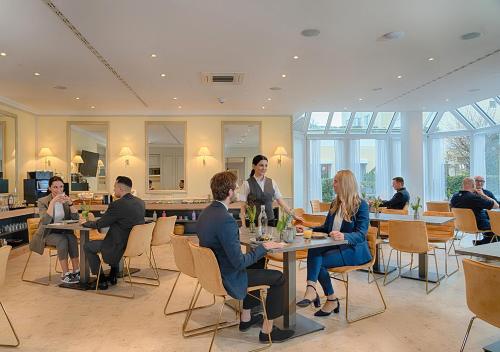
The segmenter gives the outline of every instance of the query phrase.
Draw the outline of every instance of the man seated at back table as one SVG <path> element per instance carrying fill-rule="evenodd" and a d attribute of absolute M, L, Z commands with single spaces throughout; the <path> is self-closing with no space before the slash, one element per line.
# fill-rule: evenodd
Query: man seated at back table
<path fill-rule="evenodd" d="M 496 198 L 492 192 L 484 188 L 485 183 L 485 179 L 481 176 L 475 176 L 474 179 L 476 192 L 481 191 L 487 196 L 492 199 L 499 203 L 499 200 L 497 199 Z"/>
<path fill-rule="evenodd" d="M 392 186 L 396 192 L 390 200 L 384 201 L 382 202 L 381 207 L 385 207 L 389 209 L 403 209 L 410 199 L 409 193 L 404 186 L 404 179 L 401 177 L 394 177 L 392 180 Z"/>
<path fill-rule="evenodd" d="M 119 198 L 111 203 L 101 218 L 96 221 L 88 221 L 82 224 L 85 227 L 101 229 L 101 228 L 110 227 L 104 240 L 90 241 L 85 244 L 84 249 L 88 259 L 90 268 L 93 274 L 97 276 L 100 265 L 100 260 L 97 253 L 101 253 L 103 260 L 111 266 L 110 272 L 107 279 L 101 269 L 99 289 L 103 290 L 108 288 L 108 281 L 111 285 L 115 285 L 117 281 L 116 277 L 119 271 L 119 264 L 127 245 L 129 235 L 134 225 L 144 224 L 145 208 L 144 201 L 136 197 L 131 194 L 132 183 L 131 179 L 125 176 L 118 176 L 114 185 L 114 197 Z"/>
<path fill-rule="evenodd" d="M 495 209 L 499 208 L 499 204 L 493 199 L 484 194 L 483 190 L 475 190 L 474 179 L 467 177 L 462 181 L 462 190 L 461 190 L 453 195 L 450 201 L 451 208 L 464 208 L 471 209 L 474 213 L 476 220 L 478 230 L 490 230 L 491 228 L 488 216 L 485 210 Z M 490 243 L 493 235 L 491 232 L 487 231 L 483 233 L 483 239 L 473 242 L 474 245 L 478 245 Z"/>

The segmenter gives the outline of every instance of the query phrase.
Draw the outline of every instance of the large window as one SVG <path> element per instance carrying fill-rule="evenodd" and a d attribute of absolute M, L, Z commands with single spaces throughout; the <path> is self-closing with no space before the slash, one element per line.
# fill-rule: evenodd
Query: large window
<path fill-rule="evenodd" d="M 486 183 L 485 188 L 491 191 L 495 195 L 497 199 L 500 199 L 500 133 L 494 133 L 492 134 L 487 134 L 485 144 L 485 158 L 486 176 L 485 174 Z"/>
<path fill-rule="evenodd" d="M 323 202 L 331 202 L 333 198 L 333 191 L 332 187 L 333 179 L 335 171 L 335 140 L 320 140 L 320 157 L 321 179 L 321 186 L 322 198 Z"/>
<path fill-rule="evenodd" d="M 359 144 L 360 168 L 360 189 L 362 194 L 366 196 L 376 196 L 376 155 L 377 151 L 376 146 L 376 140 L 372 139 L 362 139 Z"/>
<path fill-rule="evenodd" d="M 455 193 L 461 189 L 461 185 L 464 178 L 470 176 L 470 137 L 466 136 L 457 136 L 453 137 L 445 138 L 444 142 L 445 174 L 445 179 L 446 195 L 448 199 Z"/>

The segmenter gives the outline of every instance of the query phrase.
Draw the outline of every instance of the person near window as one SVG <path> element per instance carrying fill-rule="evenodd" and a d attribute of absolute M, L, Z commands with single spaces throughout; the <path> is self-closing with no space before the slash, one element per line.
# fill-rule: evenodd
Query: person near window
<path fill-rule="evenodd" d="M 263 324 L 259 337 L 260 342 L 268 342 L 270 333 L 272 342 L 278 342 L 286 340 L 294 334 L 294 330 L 282 330 L 273 326 L 273 320 L 281 316 L 283 312 L 285 294 L 284 289 L 285 280 L 283 275 L 279 270 L 259 269 L 251 269 L 250 266 L 265 256 L 268 249 L 281 248 L 283 244 L 270 241 L 264 243 L 243 255 L 241 250 L 238 226 L 232 214 L 228 212 L 228 208 L 235 195 L 237 187 L 237 178 L 233 173 L 226 171 L 215 174 L 210 181 L 210 186 L 214 200 L 200 215 L 197 222 L 197 232 L 200 246 L 210 248 L 214 253 L 218 261 L 224 286 L 230 296 L 243 301 L 243 308 L 240 315 L 240 322 L 239 327 L 240 331 L 247 331 L 251 326 Z M 261 314 L 251 316 L 251 309 L 259 304 L 259 300 L 247 294 L 248 286 L 269 285 L 266 301 L 266 310 L 268 320 L 264 320 Z M 251 294 L 258 295 L 258 291 Z"/>
<path fill-rule="evenodd" d="M 499 203 L 499 200 L 497 199 L 496 198 L 492 192 L 484 188 L 485 183 L 485 179 L 481 176 L 476 176 L 474 177 L 475 187 L 476 193 L 480 194 L 479 193 L 481 190 L 485 195 Z"/>
<path fill-rule="evenodd" d="M 307 266 L 307 284 L 304 299 L 296 303 L 301 307 L 306 307 L 313 302 L 316 307 L 320 307 L 320 299 L 316 289 L 316 282 L 319 281 L 327 298 L 323 307 L 315 313 L 315 316 L 327 316 L 334 312 L 339 313 L 339 301 L 334 292 L 328 268 L 346 266 L 354 266 L 368 263 L 372 258 L 366 237 L 369 226 L 369 208 L 367 202 L 360 197 L 356 179 L 351 170 L 339 170 L 335 176 L 333 182 L 333 188 L 336 196 L 332 203 L 330 210 L 323 225 L 312 229 L 313 231 L 326 233 L 335 240 L 347 240 L 347 244 L 335 246 L 308 249 Z M 297 231 L 302 232 L 304 227 L 297 225 Z"/>
<path fill-rule="evenodd" d="M 490 222 L 486 210 L 495 209 L 499 208 L 498 202 L 485 194 L 483 190 L 479 190 L 475 189 L 475 182 L 473 178 L 467 177 L 463 180 L 461 190 L 453 195 L 450 201 L 451 208 L 464 208 L 471 209 L 474 213 L 476 220 L 477 226 L 479 230 L 486 230 L 483 234 L 483 240 L 474 241 L 473 245 L 478 245 L 490 243 L 493 235 L 489 230 L 491 229 Z"/>
<path fill-rule="evenodd" d="M 381 207 L 385 207 L 389 209 L 403 209 L 410 200 L 410 195 L 404 186 L 404 179 L 401 177 L 394 177 L 392 180 L 392 186 L 396 192 L 391 199 L 382 202 Z"/>
<path fill-rule="evenodd" d="M 49 179 L 48 186 L 48 195 L 42 198 L 38 199 L 37 203 L 39 211 L 40 223 L 38 230 L 30 243 L 30 249 L 35 252 L 43 255 L 45 245 L 56 246 L 58 258 L 62 271 L 61 281 L 64 283 L 77 283 L 80 279 L 78 241 L 72 230 L 53 229 L 47 230 L 46 225 L 53 223 L 61 222 L 64 220 L 79 220 L 78 208 L 73 203 L 71 198 L 64 193 L 64 182 L 60 176 L 54 176 Z M 73 271 L 69 272 L 68 261 L 68 256 L 70 257 Z"/>

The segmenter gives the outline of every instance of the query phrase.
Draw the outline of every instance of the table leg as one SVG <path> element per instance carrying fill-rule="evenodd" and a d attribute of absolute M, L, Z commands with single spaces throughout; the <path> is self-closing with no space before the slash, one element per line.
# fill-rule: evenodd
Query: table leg
<path fill-rule="evenodd" d="M 377 243 L 376 246 L 376 256 L 373 268 L 373 272 L 377 274 L 384 275 L 385 275 L 385 270 L 384 263 L 379 261 L 380 257 L 381 257 L 380 253 L 382 252 L 382 245 Z M 380 221 L 377 221 L 371 220 L 371 222 L 376 224 L 377 230 L 377 238 L 380 238 Z M 396 267 L 392 266 L 390 266 L 388 262 L 387 273 L 391 273 L 397 269 Z M 363 271 L 367 272 L 368 271 L 363 269 L 362 271 Z"/>
<path fill-rule="evenodd" d="M 427 264 L 426 259 L 426 255 L 427 254 L 423 253 L 418 255 L 418 270 L 416 269 L 409 270 L 401 275 L 401 277 L 422 281 L 425 281 L 426 274 L 428 262 Z M 428 282 L 434 283 L 438 282 L 438 278 L 436 272 L 428 272 Z M 441 280 L 444 278 L 444 274 L 440 274 L 439 276 Z M 430 255 L 429 258 L 433 258 Z"/>
<path fill-rule="evenodd" d="M 89 266 L 84 249 L 85 243 L 89 241 L 89 230 L 80 230 L 80 284 L 85 286 L 88 282 L 89 278 Z"/>

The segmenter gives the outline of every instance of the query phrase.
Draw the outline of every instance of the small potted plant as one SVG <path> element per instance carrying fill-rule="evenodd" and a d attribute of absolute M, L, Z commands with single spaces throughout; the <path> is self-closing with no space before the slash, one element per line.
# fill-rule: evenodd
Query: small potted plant
<path fill-rule="evenodd" d="M 83 218 L 88 221 L 89 211 L 90 213 L 90 205 L 83 203 L 81 205 L 81 213 Z"/>
<path fill-rule="evenodd" d="M 419 198 L 417 195 L 415 203 L 413 203 L 412 202 L 411 207 L 414 211 L 414 219 L 418 219 L 419 217 L 419 208 L 421 208 L 422 207 L 421 202 L 420 196 Z"/>
<path fill-rule="evenodd" d="M 256 206 L 254 205 L 247 205 L 246 208 L 246 212 L 248 216 L 249 222 L 249 230 L 251 233 L 255 233 L 256 227 L 255 223 L 256 213 Z M 242 220 L 245 221 L 245 219 Z"/>
<path fill-rule="evenodd" d="M 278 221 L 277 224 L 276 228 L 280 236 L 280 240 L 283 240 L 283 233 L 288 226 L 290 221 L 291 221 L 292 216 L 289 214 L 288 214 L 281 208 L 280 210 L 281 216 Z"/>
<path fill-rule="evenodd" d="M 379 198 L 381 197 L 378 197 L 374 199 L 373 198 L 372 205 L 375 211 L 375 217 L 378 217 L 380 212 L 379 209 L 381 205 L 384 202 Z"/>

